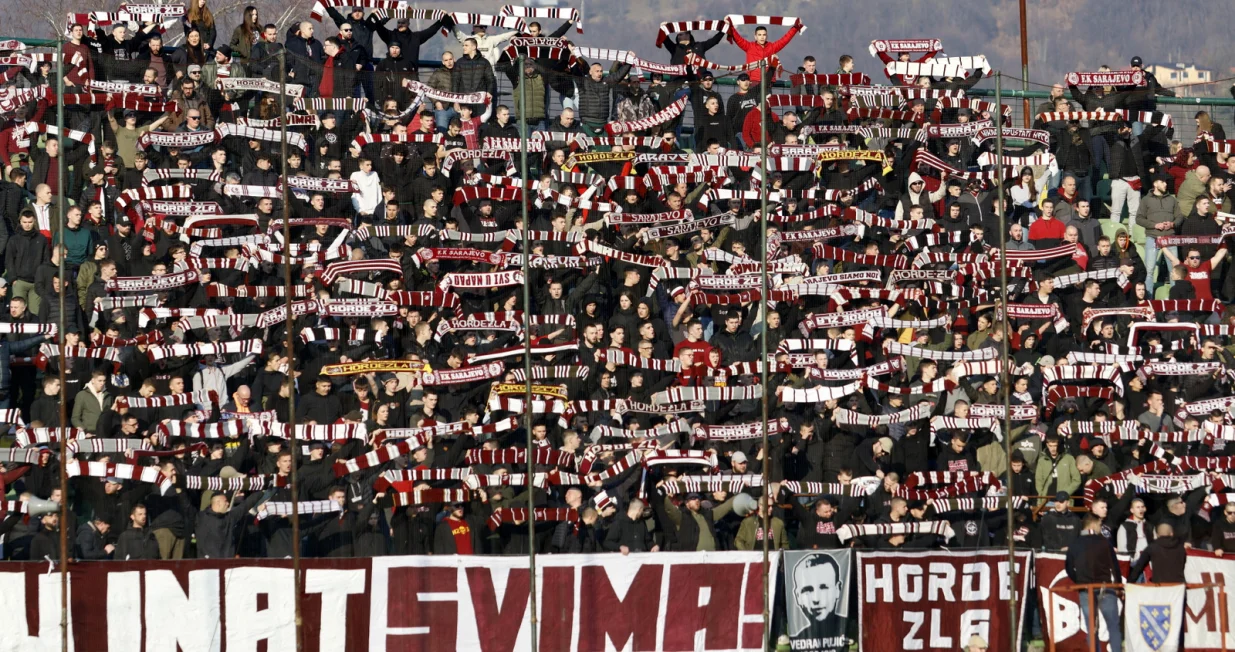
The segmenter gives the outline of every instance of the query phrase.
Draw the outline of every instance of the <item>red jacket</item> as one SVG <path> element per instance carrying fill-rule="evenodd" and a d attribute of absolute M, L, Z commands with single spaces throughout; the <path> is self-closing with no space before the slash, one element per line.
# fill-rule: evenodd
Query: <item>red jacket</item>
<path fill-rule="evenodd" d="M 746 63 L 752 63 L 768 57 L 779 52 L 797 35 L 799 28 L 795 25 L 783 36 L 775 42 L 770 42 L 760 45 L 756 42 L 744 39 L 736 29 L 731 29 L 728 34 L 729 41 L 743 50 L 746 55 Z M 761 80 L 759 68 L 748 72 L 751 81 L 756 84 Z M 772 78 L 768 81 L 774 81 L 776 77 L 774 72 Z"/>

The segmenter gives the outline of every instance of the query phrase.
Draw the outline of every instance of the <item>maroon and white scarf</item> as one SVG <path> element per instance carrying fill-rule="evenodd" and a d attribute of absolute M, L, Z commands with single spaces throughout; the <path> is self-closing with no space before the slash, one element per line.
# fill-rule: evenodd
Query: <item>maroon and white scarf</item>
<path fill-rule="evenodd" d="M 717 70 L 734 73 L 746 72 L 759 69 L 765 66 L 772 71 L 779 69 L 781 64 L 778 57 L 774 55 L 745 64 L 729 66 L 713 63 L 694 53 L 688 52 L 685 58 L 686 65 L 713 70 Z"/>
<path fill-rule="evenodd" d="M 838 425 L 859 425 L 871 428 L 893 424 L 907 423 L 928 417 L 934 405 L 929 403 L 923 403 L 911 408 L 890 414 L 876 415 L 868 415 L 838 407 L 834 412 Z"/>
<path fill-rule="evenodd" d="M 408 454 L 417 448 L 431 445 L 431 436 L 425 435 L 419 435 L 412 438 L 385 445 L 364 455 L 344 461 L 335 462 L 333 470 L 335 477 L 341 477 L 367 469 L 376 467 Z"/>
<path fill-rule="evenodd" d="M 199 282 L 199 274 L 195 271 L 187 271 L 182 273 L 157 276 L 131 277 L 116 277 L 106 282 L 106 289 L 110 292 L 142 292 L 147 293 L 162 292 Z"/>
<path fill-rule="evenodd" d="M 613 61 L 627 64 L 636 69 L 653 74 L 660 74 L 680 76 L 687 74 L 688 67 L 684 65 L 670 65 L 649 61 L 641 58 L 633 51 L 588 47 L 575 47 L 574 55 L 590 61 L 599 60 Z"/>
<path fill-rule="evenodd" d="M 1046 320 L 1052 320 L 1056 332 L 1061 332 L 1067 328 L 1068 324 L 1057 304 L 1014 304 L 1010 303 L 1007 307 L 1007 316 L 1011 319 Z"/>
<path fill-rule="evenodd" d="M 527 453 L 526 449 L 506 448 L 493 450 L 469 449 L 466 454 L 465 460 L 467 464 L 508 465 L 527 465 Z M 574 467 L 576 463 L 574 454 L 552 449 L 542 448 L 533 451 L 533 463 L 539 465 Z"/>
<path fill-rule="evenodd" d="M 331 500 L 319 500 L 317 501 L 301 501 L 297 502 L 269 501 L 260 504 L 256 509 L 256 519 L 260 521 L 270 517 L 287 517 L 295 513 L 300 514 L 321 515 L 342 512 L 343 508 L 338 502 Z"/>
<path fill-rule="evenodd" d="M 676 358 L 666 359 L 646 358 L 614 348 L 601 349 L 598 355 L 598 359 L 605 362 L 621 366 L 627 366 L 664 372 L 677 373 L 681 371 L 681 364 Z"/>
<path fill-rule="evenodd" d="M 37 428 L 17 428 L 15 435 L 16 442 L 19 447 L 26 448 L 39 445 L 57 443 L 63 440 L 71 440 L 83 438 L 90 436 L 85 430 L 77 428 L 55 428 L 39 427 Z"/>
<path fill-rule="evenodd" d="M 765 426 L 769 437 L 783 434 L 789 431 L 789 424 L 787 419 L 782 418 L 769 420 L 766 424 L 757 423 L 721 425 L 705 425 L 695 426 L 692 433 L 693 439 L 697 441 L 703 440 L 728 442 L 754 439 L 762 437 Z"/>
<path fill-rule="evenodd" d="M 129 397 L 121 396 L 116 399 L 117 407 L 127 407 L 131 409 L 156 408 L 193 404 L 218 404 L 219 400 L 217 392 L 210 390 L 199 390 L 193 392 L 151 397 Z"/>
<path fill-rule="evenodd" d="M 647 118 L 631 121 L 619 121 L 607 123 L 605 127 L 606 133 L 611 136 L 647 130 L 677 118 L 685 108 L 688 98 L 683 97 Z"/>
<path fill-rule="evenodd" d="M 504 369 L 503 363 L 492 362 L 482 365 L 453 369 L 445 368 L 423 374 L 421 378 L 422 383 L 427 386 L 449 385 L 470 383 L 495 378 L 501 375 Z"/>
<path fill-rule="evenodd" d="M 978 418 L 988 418 L 1003 419 L 1006 414 L 1010 414 L 1010 421 L 1028 421 L 1036 419 L 1039 413 L 1037 405 L 1009 405 L 1009 411 L 1005 412 L 1003 405 L 989 404 L 975 404 L 970 406 L 969 414 Z"/>
<path fill-rule="evenodd" d="M 853 382 L 840 387 L 820 387 L 800 389 L 790 387 L 786 387 L 780 397 L 785 404 L 795 403 L 818 403 L 831 400 L 837 400 L 861 391 L 863 383 Z"/>
<path fill-rule="evenodd" d="M 319 277 L 323 285 L 330 286 L 340 275 L 361 272 L 392 272 L 402 278 L 403 273 L 402 266 L 398 260 L 387 258 L 380 259 L 367 259 L 331 262 L 321 273 Z"/>
<path fill-rule="evenodd" d="M 1116 122 L 1129 120 L 1128 111 L 1121 109 L 1109 111 L 1098 110 L 1098 111 L 1045 112 L 1037 115 L 1035 121 L 1049 122 L 1062 121 L 1112 121 Z"/>
<path fill-rule="evenodd" d="M 536 522 L 565 522 L 577 524 L 579 520 L 579 514 L 576 510 L 568 508 L 533 508 L 529 514 L 529 510 L 525 508 L 501 508 L 495 510 L 488 520 L 488 526 L 490 530 L 497 530 L 503 523 L 510 522 L 524 523 L 529 520 Z"/>
<path fill-rule="evenodd" d="M 454 93 L 441 91 L 421 82 L 408 79 L 402 84 L 412 92 L 430 99 L 440 101 L 446 104 L 487 105 L 492 101 L 489 92 L 461 93 Z"/>
<path fill-rule="evenodd" d="M 660 405 L 673 404 L 692 401 L 732 401 L 753 400 L 763 396 L 761 384 L 747 386 L 715 387 L 677 387 L 654 393 L 651 397 L 653 405 Z"/>
<path fill-rule="evenodd" d="M 857 525 L 853 524 L 844 525 L 836 529 L 836 534 L 839 540 L 843 543 L 855 537 L 864 536 L 872 536 L 885 537 L 921 534 L 941 536 L 948 540 L 954 539 L 955 534 L 950 523 L 944 520 L 922 521 Z"/>
<path fill-rule="evenodd" d="M 472 289 L 486 289 L 494 287 L 504 287 L 524 284 L 525 280 L 521 270 L 471 274 L 461 273 L 451 273 L 444 275 L 439 285 L 440 291 L 448 291 L 453 288 Z"/>
<path fill-rule="evenodd" d="M 157 466 L 138 466 L 126 463 L 82 462 L 69 460 L 65 462 L 65 471 L 68 477 L 115 478 L 157 484 L 164 490 L 171 488 L 172 484 L 169 478 L 163 475 L 161 468 Z"/>
<path fill-rule="evenodd" d="M 1147 81 L 1143 72 L 1136 70 L 1121 70 L 1117 71 L 1079 72 L 1070 72 L 1066 74 L 1065 81 L 1070 86 L 1131 86 L 1142 87 L 1146 85 Z"/>
<path fill-rule="evenodd" d="M 336 112 L 340 111 L 357 112 L 363 111 L 366 107 L 368 102 L 367 98 L 308 98 L 300 97 L 293 100 L 293 108 L 298 111 L 329 112 Z"/>
<path fill-rule="evenodd" d="M 152 362 L 172 357 L 196 357 L 208 355 L 240 354 L 253 355 L 261 355 L 263 348 L 262 340 L 257 339 L 242 341 L 235 341 L 214 343 L 176 344 L 151 346 L 147 350 L 147 355 Z"/>
<path fill-rule="evenodd" d="M 421 489 L 413 492 L 397 492 L 391 493 L 392 503 L 394 507 L 412 506 L 430 504 L 467 502 L 469 495 L 469 491 L 465 489 Z"/>
<path fill-rule="evenodd" d="M 277 95 L 281 93 L 282 86 L 277 82 L 262 78 L 228 77 L 219 81 L 219 88 L 224 91 L 234 92 L 239 91 L 255 91 L 273 94 Z M 294 98 L 304 97 L 304 86 L 297 84 L 287 83 L 285 86 L 286 96 Z"/>
<path fill-rule="evenodd" d="M 441 468 L 437 469 L 417 468 L 404 470 L 391 470 L 383 472 L 375 482 L 374 487 L 375 492 L 385 491 L 398 483 L 432 482 L 451 481 L 464 481 L 474 473 L 470 468 Z"/>
<path fill-rule="evenodd" d="M 690 31 L 718 31 L 727 34 L 731 28 L 729 21 L 725 20 L 711 20 L 689 21 L 669 22 L 661 23 L 655 44 L 659 48 L 663 47 L 663 42 L 673 34 Z"/>
<path fill-rule="evenodd" d="M 144 150 L 151 146 L 156 146 L 168 148 L 190 149 L 215 143 L 219 138 L 217 132 L 213 131 L 185 132 L 163 132 L 151 131 L 143 133 L 138 139 L 137 144 L 138 149 Z"/>

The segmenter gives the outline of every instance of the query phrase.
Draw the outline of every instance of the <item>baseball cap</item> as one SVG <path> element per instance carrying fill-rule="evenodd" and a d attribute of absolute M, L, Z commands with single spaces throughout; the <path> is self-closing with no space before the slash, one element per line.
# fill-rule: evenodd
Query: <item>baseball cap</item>
<path fill-rule="evenodd" d="M 740 73 L 736 79 L 738 81 L 750 81 L 750 76 L 746 73 Z"/>
<path fill-rule="evenodd" d="M 1070 502 L 1070 496 L 1067 492 L 1063 491 L 1059 491 L 1055 496 L 1055 502 Z"/>
<path fill-rule="evenodd" d="M 714 79 L 714 75 L 711 71 L 705 70 L 699 74 L 700 79 Z"/>
<path fill-rule="evenodd" d="M 878 439 L 884 452 L 889 454 L 892 452 L 894 444 L 893 440 L 889 437 L 884 436 Z"/>
<path fill-rule="evenodd" d="M 686 501 L 697 500 L 701 500 L 701 495 L 696 492 L 690 492 L 685 495 L 684 500 Z"/>
<path fill-rule="evenodd" d="M 196 72 L 202 72 L 202 66 L 195 64 L 188 66 L 187 70 L 189 74 Z"/>
<path fill-rule="evenodd" d="M 748 461 L 747 457 L 744 453 L 739 451 L 732 454 L 730 460 L 731 458 L 731 463 L 744 463 Z"/>
<path fill-rule="evenodd" d="M 1143 63 L 1142 57 L 1138 56 L 1134 56 L 1131 60 L 1130 65 L 1134 67 L 1141 67 Z"/>

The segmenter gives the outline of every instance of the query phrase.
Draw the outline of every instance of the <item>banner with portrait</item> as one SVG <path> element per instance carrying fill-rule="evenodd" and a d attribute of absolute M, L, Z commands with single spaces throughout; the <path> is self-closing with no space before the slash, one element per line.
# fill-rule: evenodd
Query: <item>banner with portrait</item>
<path fill-rule="evenodd" d="M 789 551 L 784 553 L 784 576 L 787 593 L 787 629 L 793 650 L 805 652 L 845 652 L 850 648 L 846 632 L 851 611 L 849 603 L 852 553 L 850 549 Z"/>

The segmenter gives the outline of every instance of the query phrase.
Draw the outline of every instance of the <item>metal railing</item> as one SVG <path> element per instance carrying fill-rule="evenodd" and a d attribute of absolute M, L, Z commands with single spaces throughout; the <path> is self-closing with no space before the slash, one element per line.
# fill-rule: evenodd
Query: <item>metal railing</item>
<path fill-rule="evenodd" d="M 1108 590 L 1121 594 L 1127 585 L 1111 583 L 1094 583 L 1092 584 L 1075 584 L 1064 586 L 1040 587 L 1047 591 L 1046 604 L 1042 607 L 1047 614 L 1048 621 L 1047 652 L 1056 652 L 1057 646 L 1055 627 L 1054 602 L 1058 593 L 1075 591 L 1086 596 L 1088 621 L 1085 631 L 1086 643 L 1090 652 L 1098 652 L 1100 647 L 1097 639 L 1095 591 Z M 1224 584 L 1210 583 L 1188 583 L 1184 585 L 1187 590 L 1217 590 L 1221 627 L 1221 651 L 1227 652 L 1226 638 L 1229 633 L 1229 626 L 1227 608 L 1227 596 Z M 1141 585 L 1161 587 L 1179 586 L 1178 582 Z M 1181 626 L 1186 624 L 1186 613 L 1180 616 L 1185 619 Z M 1108 623 L 1108 627 L 1119 627 L 1118 623 L 1112 625 Z"/>

